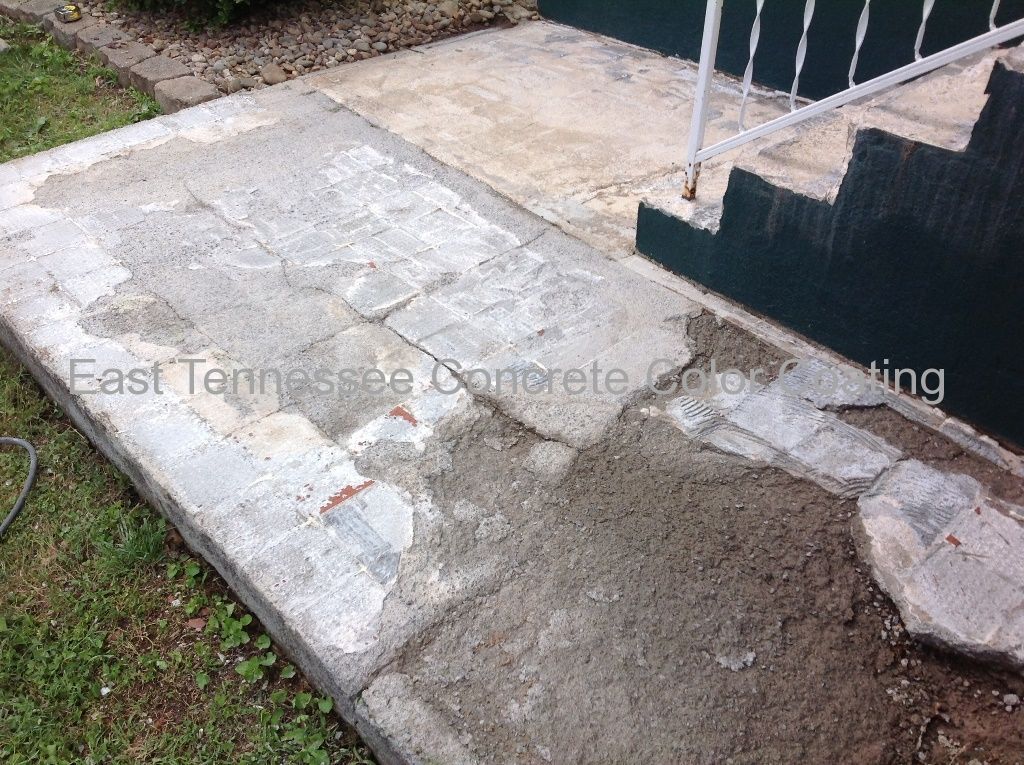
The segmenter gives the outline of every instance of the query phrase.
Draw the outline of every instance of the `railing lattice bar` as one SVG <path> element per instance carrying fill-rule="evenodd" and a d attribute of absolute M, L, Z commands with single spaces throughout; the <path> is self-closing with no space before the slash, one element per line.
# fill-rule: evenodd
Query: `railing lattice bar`
<path fill-rule="evenodd" d="M 848 76 L 849 87 L 855 87 L 855 74 L 859 59 L 860 52 L 865 38 L 868 26 L 870 13 L 870 4 L 871 0 L 865 0 L 864 6 L 860 15 L 856 31 L 855 40 L 855 47 L 850 66 Z"/>
<path fill-rule="evenodd" d="M 796 99 L 801 75 L 806 55 L 809 28 L 813 17 L 815 6 L 815 0 L 806 0 L 804 9 L 802 34 L 797 48 L 795 62 L 795 74 L 790 95 L 790 107 L 791 111 L 796 111 Z"/>
<path fill-rule="evenodd" d="M 749 93 L 752 83 L 755 56 L 760 36 L 761 26 L 761 14 L 765 0 L 756 0 L 756 13 L 751 29 L 749 45 L 749 59 L 744 73 L 742 89 L 742 97 L 739 111 L 738 124 L 741 131 L 745 129 L 744 122 L 745 114 Z"/>
<path fill-rule="evenodd" d="M 922 57 L 921 50 L 929 18 L 933 9 L 935 0 L 924 0 L 922 8 L 922 20 L 917 33 L 914 50 L 915 60 L 921 60 Z"/>
<path fill-rule="evenodd" d="M 756 14 L 751 28 L 748 59 L 743 79 L 738 134 L 709 146 L 704 144 L 724 0 L 707 0 L 701 48 L 687 147 L 683 197 L 694 200 L 702 162 L 785 128 L 903 83 L 951 63 L 1024 35 L 1024 17 L 996 26 L 1001 0 L 994 0 L 989 13 L 990 31 L 924 57 L 921 50 L 935 0 L 922 0 L 922 14 L 914 45 L 914 61 L 859 84 L 855 80 L 859 57 L 869 25 L 871 0 L 865 0 L 857 26 L 854 51 L 848 72 L 849 88 L 796 109 L 800 79 L 806 58 L 809 30 L 815 12 L 815 0 L 805 0 L 801 38 L 796 50 L 794 78 L 789 96 L 790 112 L 750 129 L 744 127 L 746 111 L 753 82 L 753 68 L 761 33 L 761 17 L 765 0 L 755 0 Z"/>

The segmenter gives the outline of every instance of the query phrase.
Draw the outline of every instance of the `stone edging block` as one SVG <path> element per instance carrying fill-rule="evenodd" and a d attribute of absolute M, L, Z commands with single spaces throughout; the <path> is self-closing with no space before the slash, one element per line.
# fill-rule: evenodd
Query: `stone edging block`
<path fill-rule="evenodd" d="M 41 23 L 43 17 L 48 13 L 52 12 L 57 4 L 57 0 L 26 0 L 12 4 L 16 6 L 13 10 L 14 19 L 35 23 Z"/>
<path fill-rule="evenodd" d="M 64 47 L 75 50 L 78 33 L 98 24 L 100 20 L 84 12 L 80 21 L 69 23 L 60 22 L 52 12 L 46 14 L 42 19 L 42 27 L 53 36 L 58 43 Z"/>
<path fill-rule="evenodd" d="M 62 47 L 97 56 L 103 64 L 117 72 L 119 84 L 126 87 L 130 85 L 156 98 L 162 109 L 168 113 L 214 99 L 223 95 L 215 86 L 197 77 L 180 61 L 158 54 L 153 48 L 131 39 L 121 30 L 85 12 L 78 22 L 64 23 L 57 20 L 53 12 L 59 0 L 0 0 L 0 13 L 15 20 L 40 24 Z"/>
<path fill-rule="evenodd" d="M 119 83 L 123 86 L 129 85 L 129 70 L 137 64 L 156 55 L 155 50 L 143 44 L 132 41 L 117 41 L 101 48 L 97 52 L 102 62 L 117 72 Z"/>
<path fill-rule="evenodd" d="M 197 77 L 190 75 L 160 81 L 156 83 L 154 90 L 154 96 L 165 113 L 170 113 L 218 98 L 221 94 L 215 86 Z"/>
<path fill-rule="evenodd" d="M 86 54 L 91 54 L 101 48 L 118 41 L 127 40 L 127 36 L 114 26 L 101 22 L 80 30 L 76 36 L 76 48 Z"/>
<path fill-rule="evenodd" d="M 131 67 L 128 77 L 130 84 L 138 89 L 151 94 L 155 93 L 155 86 L 161 81 L 183 77 L 192 76 L 192 72 L 182 63 L 169 57 L 157 55 L 149 58 Z"/>

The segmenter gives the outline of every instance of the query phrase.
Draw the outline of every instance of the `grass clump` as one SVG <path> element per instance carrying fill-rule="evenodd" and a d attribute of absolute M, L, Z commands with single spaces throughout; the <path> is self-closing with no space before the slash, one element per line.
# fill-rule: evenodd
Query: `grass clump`
<path fill-rule="evenodd" d="M 38 26 L 14 23 L 0 15 L 0 37 L 8 42 L 12 49 L 0 55 L 0 163 L 149 118 L 159 113 L 159 106 L 151 97 L 135 89 L 119 87 L 115 72 L 60 46 Z"/>

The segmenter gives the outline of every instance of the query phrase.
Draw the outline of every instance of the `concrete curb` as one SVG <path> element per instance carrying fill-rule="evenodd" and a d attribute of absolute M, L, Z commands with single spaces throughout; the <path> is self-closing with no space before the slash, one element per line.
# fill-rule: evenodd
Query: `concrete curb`
<path fill-rule="evenodd" d="M 159 54 L 148 46 L 133 40 L 116 28 L 84 11 L 80 20 L 72 23 L 61 22 L 54 15 L 55 0 L 0 0 L 0 14 L 18 21 L 39 24 L 63 47 L 96 57 L 106 66 L 117 72 L 119 84 L 125 87 L 132 86 L 156 99 L 165 113 L 170 113 L 218 98 L 223 94 L 213 85 L 191 74 L 180 62 Z"/>

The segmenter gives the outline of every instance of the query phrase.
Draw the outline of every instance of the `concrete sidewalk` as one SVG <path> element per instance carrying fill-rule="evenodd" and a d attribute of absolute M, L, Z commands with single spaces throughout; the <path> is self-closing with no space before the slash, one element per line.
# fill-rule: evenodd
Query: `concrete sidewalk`
<path fill-rule="evenodd" d="M 338 105 L 306 80 L 202 106 L 0 166 L 0 340 L 12 347 L 75 420 L 224 576 L 307 673 L 334 697 L 385 762 L 772 762 L 853 760 L 890 734 L 886 675 L 858 671 L 879 651 L 879 624 L 893 622 L 852 552 L 849 524 L 860 495 L 870 552 L 903 542 L 909 506 L 915 557 L 886 584 L 912 611 L 921 564 L 956 576 L 970 565 L 975 588 L 1003 588 L 980 601 L 970 588 L 937 619 L 924 613 L 913 626 L 922 636 L 978 654 L 1021 663 L 1019 556 L 995 574 L 966 554 L 1002 535 L 1020 545 L 1019 482 L 969 454 L 945 460 L 976 478 L 950 478 L 936 462 L 834 414 L 829 401 L 786 395 L 775 384 L 741 399 L 656 396 L 646 384 L 652 361 L 664 376 L 692 364 L 778 365 L 784 354 L 714 320 L 701 306 L 623 267 L 471 179 Z M 328 396 L 309 387 L 258 394 L 193 392 L 194 370 L 301 369 L 410 371 L 409 389 Z M 555 368 L 621 369 L 626 383 L 614 391 L 576 395 L 472 386 L 450 393 L 472 368 L 519 370 L 538 386 L 556 378 Z M 132 395 L 72 392 L 112 380 L 103 370 L 149 369 L 159 362 L 163 389 Z M 92 379 L 71 380 L 74 359 L 91 359 Z M 943 495 L 943 516 L 932 517 L 923 489 Z M 903 421 L 893 434 L 918 432 Z"/>

